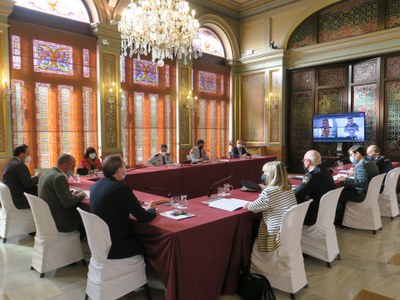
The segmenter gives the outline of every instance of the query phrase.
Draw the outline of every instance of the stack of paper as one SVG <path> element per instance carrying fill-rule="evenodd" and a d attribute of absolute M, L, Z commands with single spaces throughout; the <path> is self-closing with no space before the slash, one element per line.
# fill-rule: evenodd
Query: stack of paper
<path fill-rule="evenodd" d="M 191 213 L 188 213 L 184 211 L 178 210 L 170 210 L 172 211 L 168 211 L 160 213 L 160 215 L 176 220 L 186 219 L 187 218 L 194 217 L 195 215 Z"/>
<path fill-rule="evenodd" d="M 248 201 L 232 198 L 227 198 L 223 199 L 214 201 L 209 204 L 209 207 L 216 208 L 228 211 L 234 211 L 243 208 L 243 207 Z"/>

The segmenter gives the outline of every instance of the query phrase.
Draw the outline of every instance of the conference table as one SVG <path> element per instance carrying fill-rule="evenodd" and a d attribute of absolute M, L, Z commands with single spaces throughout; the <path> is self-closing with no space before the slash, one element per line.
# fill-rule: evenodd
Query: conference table
<path fill-rule="evenodd" d="M 140 223 L 135 221 L 133 216 L 131 224 L 134 235 L 142 242 L 146 249 L 149 263 L 153 266 L 166 288 L 166 300 L 190 300 L 219 299 L 220 295 L 234 295 L 240 267 L 249 265 L 251 250 L 251 236 L 253 221 L 259 219 L 260 216 L 242 209 L 231 212 L 210 207 L 201 201 L 210 199 L 206 196 L 200 196 L 189 200 L 186 212 L 194 214 L 194 217 L 181 220 L 176 220 L 165 217 L 159 214 L 173 209 L 172 207 L 161 204 L 157 205 L 158 216 L 148 223 Z M 203 166 L 183 167 L 183 170 L 188 170 L 197 176 L 204 176 L 209 172 L 216 171 L 217 167 L 223 168 L 225 173 L 208 174 L 215 179 L 222 177 L 236 169 L 243 171 L 243 166 L 250 162 L 252 167 L 260 166 L 257 173 L 257 183 L 260 179 L 261 167 L 271 157 L 262 159 L 240 160 L 234 161 L 232 167 L 225 163 L 209 164 Z M 251 201 L 257 199 L 259 193 L 247 192 L 235 188 L 228 197 Z M 162 196 L 139 191 L 134 188 L 134 193 L 140 201 L 148 202 L 168 199 Z M 89 178 L 80 178 L 81 183 L 70 183 L 72 189 L 89 190 L 94 181 Z M 89 210 L 89 199 L 85 199 L 82 204 L 83 209 Z M 162 174 L 175 169 L 168 169 L 164 171 L 156 170 L 157 174 Z M 228 182 L 237 186 L 241 184 L 238 177 L 235 182 Z M 208 193 L 208 180 L 207 187 L 202 194 Z M 202 168 L 201 172 L 194 172 L 198 168 Z M 179 171 L 185 176 L 186 172 Z M 206 179 L 201 177 L 199 182 Z M 250 175 L 250 171 L 243 175 Z M 151 171 L 147 175 L 151 175 Z"/>
<path fill-rule="evenodd" d="M 249 180 L 259 182 L 262 174 L 262 167 L 266 162 L 276 160 L 276 156 L 264 156 L 256 157 L 252 156 L 251 158 L 243 159 L 222 159 L 218 161 L 211 161 L 194 165 L 186 164 L 171 166 L 163 166 L 139 168 L 128 170 L 124 182 L 131 186 L 135 190 L 162 196 L 186 194 L 189 199 L 207 195 L 210 189 L 211 185 L 231 175 L 234 175 L 223 183 L 230 183 L 235 189 L 241 187 L 241 180 Z M 212 192 L 216 192 L 217 186 L 215 186 Z M 97 178 L 91 178 L 91 180 L 97 180 Z"/>

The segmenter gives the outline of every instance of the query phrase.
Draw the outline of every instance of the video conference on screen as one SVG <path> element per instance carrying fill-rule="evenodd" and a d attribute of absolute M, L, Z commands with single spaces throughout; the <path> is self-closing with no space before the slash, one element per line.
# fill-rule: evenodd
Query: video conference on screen
<path fill-rule="evenodd" d="M 313 116 L 313 138 L 314 142 L 365 142 L 365 112 L 353 112 L 351 113 L 316 115 Z"/>

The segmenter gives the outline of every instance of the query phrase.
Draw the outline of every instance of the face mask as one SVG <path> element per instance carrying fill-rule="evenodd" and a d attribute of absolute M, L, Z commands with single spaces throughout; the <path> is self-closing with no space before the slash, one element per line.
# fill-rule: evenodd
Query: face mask
<path fill-rule="evenodd" d="M 24 160 L 25 163 L 30 163 L 31 162 L 31 158 L 29 154 Z"/>
<path fill-rule="evenodd" d="M 238 148 L 242 148 L 242 144 L 238 144 L 237 147 Z"/>
<path fill-rule="evenodd" d="M 303 168 L 305 172 L 308 172 L 308 168 L 303 164 Z"/>
<path fill-rule="evenodd" d="M 267 175 L 264 173 L 263 173 L 261 177 L 261 182 L 262 184 L 267 185 L 268 179 Z"/>
<path fill-rule="evenodd" d="M 74 169 L 71 169 L 66 172 L 67 177 L 71 177 L 74 173 Z"/>
<path fill-rule="evenodd" d="M 203 149 L 204 146 L 198 146 L 198 147 L 200 150 Z"/>
<path fill-rule="evenodd" d="M 126 176 L 126 168 L 124 165 L 124 171 L 122 176 L 122 180 L 124 180 Z"/>
<path fill-rule="evenodd" d="M 90 159 L 94 160 L 96 157 L 96 153 L 90 153 L 89 156 Z"/>
<path fill-rule="evenodd" d="M 356 164 L 356 159 L 352 156 L 349 158 L 351 163 L 354 164 Z"/>
<path fill-rule="evenodd" d="M 373 157 L 369 155 L 367 155 L 366 158 L 367 160 L 372 161 L 373 159 Z"/>

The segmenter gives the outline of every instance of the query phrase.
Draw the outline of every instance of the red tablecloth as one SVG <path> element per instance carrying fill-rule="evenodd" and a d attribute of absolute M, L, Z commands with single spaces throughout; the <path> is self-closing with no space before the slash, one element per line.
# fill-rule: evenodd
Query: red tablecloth
<path fill-rule="evenodd" d="M 168 194 L 177 195 L 186 194 L 190 198 L 200 197 L 207 194 L 212 184 L 233 174 L 233 177 L 225 182 L 231 184 L 235 188 L 241 187 L 240 182 L 245 179 L 260 182 L 260 178 L 262 174 L 262 167 L 265 163 L 276 159 L 275 156 L 260 157 L 247 159 L 231 159 L 226 161 L 216 162 L 211 162 L 194 165 L 172 166 L 151 167 L 129 170 L 124 181 L 134 189 L 163 196 L 167 196 Z M 216 192 L 216 186 L 212 192 Z"/>
<path fill-rule="evenodd" d="M 219 299 L 220 295 L 235 294 L 240 264 L 247 265 L 250 259 L 251 243 L 251 229 L 255 215 L 242 209 L 232 212 L 211 208 L 200 202 L 208 197 L 199 197 L 189 201 L 187 212 L 194 213 L 195 217 L 177 221 L 162 216 L 158 216 L 148 224 L 133 223 L 133 230 L 135 234 L 144 244 L 148 254 L 149 261 L 158 273 L 167 288 L 166 299 L 199 300 Z M 253 201 L 258 198 L 258 193 L 252 193 L 234 190 L 230 197 Z M 158 204 L 159 212 L 172 209 Z"/>

